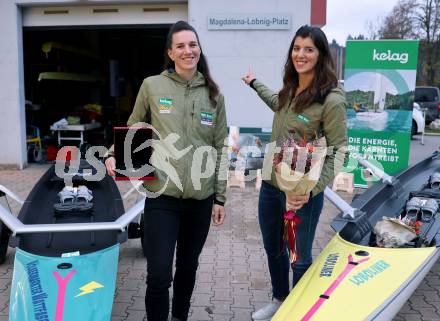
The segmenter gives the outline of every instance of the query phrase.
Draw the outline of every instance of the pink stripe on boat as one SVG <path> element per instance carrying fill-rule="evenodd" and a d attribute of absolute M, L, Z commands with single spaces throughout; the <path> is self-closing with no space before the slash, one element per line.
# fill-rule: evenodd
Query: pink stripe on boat
<path fill-rule="evenodd" d="M 72 276 L 76 273 L 76 270 L 71 270 L 63 280 L 61 276 L 57 271 L 53 272 L 53 274 L 57 280 L 58 288 L 57 302 L 56 306 L 55 319 L 54 321 L 62 321 L 63 319 L 63 315 L 65 300 L 65 295 L 67 287 L 67 284 Z"/>
<path fill-rule="evenodd" d="M 356 262 L 353 260 L 351 253 L 348 257 L 348 262 L 345 268 L 339 275 L 336 279 L 324 293 L 320 297 L 306 314 L 300 321 L 309 321 L 312 317 L 318 310 L 325 301 L 330 298 L 330 296 L 336 289 L 339 285 L 345 278 L 356 266 L 369 260 L 369 257 L 362 259 Z"/>

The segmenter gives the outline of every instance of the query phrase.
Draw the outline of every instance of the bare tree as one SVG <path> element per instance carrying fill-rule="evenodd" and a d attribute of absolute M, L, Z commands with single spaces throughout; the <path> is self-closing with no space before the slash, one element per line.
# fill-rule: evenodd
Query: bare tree
<path fill-rule="evenodd" d="M 433 84 L 435 80 L 435 71 L 439 66 L 437 62 L 440 33 L 440 0 L 423 0 L 419 5 L 419 10 L 416 17 L 420 24 L 419 25 L 422 32 L 422 36 L 425 41 L 424 45 L 426 46 L 424 55 L 426 59 L 424 66 L 425 66 L 424 70 L 426 73 L 426 80 L 428 84 Z"/>
<path fill-rule="evenodd" d="M 435 84 L 436 80 L 436 71 L 440 66 L 437 62 L 440 57 L 440 0 L 400 0 L 391 11 L 376 28 L 373 23 L 369 28 L 372 33 L 376 33 L 379 38 L 386 39 L 420 39 L 419 64 L 418 82 L 421 84 Z"/>
<path fill-rule="evenodd" d="M 370 40 L 374 40 L 379 38 L 379 32 L 378 27 L 381 23 L 381 22 L 378 16 L 375 22 L 371 21 L 373 20 L 368 20 L 365 24 L 365 29 L 367 30 L 367 34 L 366 38 Z"/>
<path fill-rule="evenodd" d="M 418 32 L 417 28 L 418 18 L 418 14 L 417 10 L 419 5 L 417 0 L 400 0 L 394 7 L 390 13 L 384 19 L 382 24 L 377 33 L 378 33 L 379 38 L 386 39 L 408 39 L 417 38 Z"/>
<path fill-rule="evenodd" d="M 416 16 L 418 21 L 420 22 L 420 26 L 427 42 L 432 42 L 437 41 L 439 37 L 440 17 L 440 0 L 424 0 L 419 5 L 419 11 Z"/>

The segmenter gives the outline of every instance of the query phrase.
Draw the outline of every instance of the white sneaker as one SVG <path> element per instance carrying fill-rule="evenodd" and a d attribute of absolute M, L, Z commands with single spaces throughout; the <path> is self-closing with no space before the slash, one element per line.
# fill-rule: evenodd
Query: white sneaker
<path fill-rule="evenodd" d="M 257 311 L 252 314 L 252 319 L 255 321 L 270 321 L 270 320 L 282 304 L 282 301 L 278 300 L 279 299 L 274 298 L 272 302 Z"/>

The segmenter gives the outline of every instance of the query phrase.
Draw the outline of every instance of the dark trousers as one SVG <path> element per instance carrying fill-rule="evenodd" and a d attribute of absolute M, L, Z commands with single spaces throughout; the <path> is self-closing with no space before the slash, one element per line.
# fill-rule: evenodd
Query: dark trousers
<path fill-rule="evenodd" d="M 203 200 L 185 199 L 179 199 L 167 196 L 159 196 L 158 198 L 146 200 L 144 215 L 144 240 L 147 263 L 147 286 L 145 300 L 147 319 L 151 321 L 168 321 L 169 307 L 169 294 L 168 290 L 173 280 L 172 273 L 172 267 L 175 247 L 176 249 L 176 266 L 173 285 L 172 315 L 182 321 L 187 320 L 192 292 L 194 287 L 198 265 L 198 259 L 207 237 L 210 224 L 213 201 L 213 196 Z"/>
<path fill-rule="evenodd" d="M 284 213 L 286 210 L 286 199 L 284 193 L 270 184 L 263 182 L 260 190 L 258 211 L 260 228 L 262 233 L 263 241 L 268 260 L 269 271 L 270 273 L 273 293 L 273 297 L 283 301 L 289 295 L 289 262 L 287 250 L 282 244 L 284 224 Z M 310 199 L 300 210 L 295 213 L 301 218 L 302 222 L 298 225 L 297 230 L 296 246 L 298 253 L 298 259 L 296 263 L 292 265 L 293 277 L 293 288 L 312 263 L 312 246 L 316 229 L 321 211 L 322 212 L 324 196 L 322 192 Z"/>

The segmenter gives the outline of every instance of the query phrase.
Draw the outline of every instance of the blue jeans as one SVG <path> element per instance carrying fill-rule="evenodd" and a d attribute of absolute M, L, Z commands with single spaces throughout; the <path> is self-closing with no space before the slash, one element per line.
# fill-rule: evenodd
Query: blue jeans
<path fill-rule="evenodd" d="M 286 200 L 284 193 L 275 187 L 263 181 L 260 192 L 258 212 L 260 228 L 262 233 L 263 241 L 267 256 L 272 285 L 273 297 L 280 300 L 284 300 L 289 295 L 289 260 L 287 250 L 283 242 L 284 216 Z M 298 261 L 292 264 L 293 278 L 293 288 L 312 263 L 312 246 L 317 224 L 323 207 L 324 193 L 320 193 L 315 196 L 296 213 L 302 219 L 301 224 L 298 225 L 296 242 L 298 254 Z"/>

